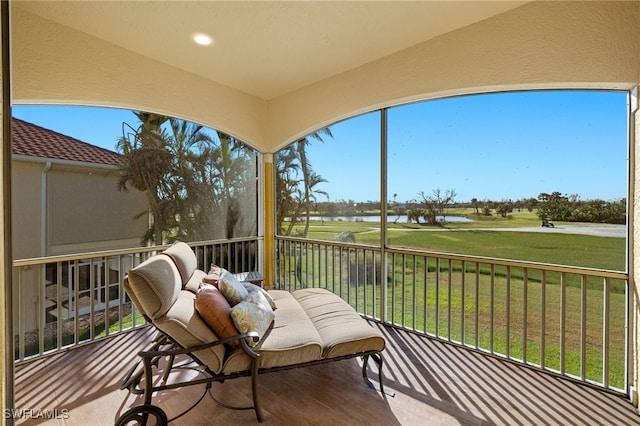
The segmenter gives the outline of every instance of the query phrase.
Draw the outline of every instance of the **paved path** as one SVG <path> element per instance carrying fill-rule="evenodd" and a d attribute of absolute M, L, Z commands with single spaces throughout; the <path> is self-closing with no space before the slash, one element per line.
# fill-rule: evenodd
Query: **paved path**
<path fill-rule="evenodd" d="M 464 230 L 484 230 L 527 232 L 560 233 L 580 234 L 596 236 L 617 237 L 625 238 L 627 235 L 626 225 L 598 224 L 600 225 L 558 225 L 553 228 L 537 227 L 525 227 L 503 228 L 468 228 Z M 457 230 L 463 230 L 461 227 Z"/>
<path fill-rule="evenodd" d="M 548 228 L 539 226 L 529 227 L 481 228 L 482 227 L 474 228 L 426 228 L 422 229 L 416 228 L 408 229 L 390 229 L 391 232 L 396 231 L 433 232 L 445 232 L 474 231 L 480 230 L 485 231 L 501 231 L 524 232 L 558 233 L 571 234 L 578 234 L 607 237 L 612 237 L 627 238 L 627 230 L 626 225 L 598 224 L 593 225 L 557 225 L 553 228 Z M 367 232 L 379 232 L 381 228 L 373 227 Z"/>

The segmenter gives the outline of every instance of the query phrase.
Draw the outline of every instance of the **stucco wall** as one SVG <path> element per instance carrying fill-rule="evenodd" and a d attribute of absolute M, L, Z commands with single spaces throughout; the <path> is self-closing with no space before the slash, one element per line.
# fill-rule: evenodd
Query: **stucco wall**
<path fill-rule="evenodd" d="M 12 243 L 13 255 L 15 259 L 41 256 L 41 177 L 45 164 L 28 163 L 15 160 L 12 164 Z"/>
<path fill-rule="evenodd" d="M 38 257 L 42 255 L 54 255 L 132 247 L 139 245 L 140 237 L 149 226 L 145 216 L 134 221 L 134 216 L 146 210 L 146 201 L 143 194 L 135 190 L 121 192 L 117 190 L 115 170 L 54 164 L 45 172 L 46 162 L 13 161 L 12 166 L 12 209 L 13 255 L 15 259 Z M 42 185 L 45 181 L 47 206 L 42 206 Z M 43 224 L 41 220 L 43 213 L 46 217 Z M 45 254 L 41 252 L 44 243 Z"/>
<path fill-rule="evenodd" d="M 85 168 L 75 168 L 54 165 L 48 174 L 48 189 L 47 193 L 48 213 L 47 239 L 49 255 L 63 254 L 77 251 L 80 248 L 93 251 L 100 249 L 124 248 L 139 245 L 140 237 L 148 227 L 147 215 L 134 220 L 134 216 L 147 211 L 146 200 L 143 194 L 134 189 L 124 192 L 118 191 L 116 183 L 117 177 L 114 171 L 98 171 Z"/>

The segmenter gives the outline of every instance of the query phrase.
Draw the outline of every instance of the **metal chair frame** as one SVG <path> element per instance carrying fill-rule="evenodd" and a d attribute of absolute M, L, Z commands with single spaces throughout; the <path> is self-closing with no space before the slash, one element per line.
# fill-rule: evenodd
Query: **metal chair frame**
<path fill-rule="evenodd" d="M 258 339 L 258 334 L 254 332 L 246 333 L 198 346 L 187 348 L 181 347 L 169 336 L 159 331 L 150 348 L 137 354 L 140 358 L 128 372 L 119 388 L 129 390 L 132 395 L 143 395 L 143 404 L 131 408 L 122 414 L 115 422 L 116 426 L 126 425 L 133 421 L 144 426 L 154 417 L 156 425 L 166 425 L 192 410 L 203 400 L 206 394 L 217 404 L 225 408 L 237 410 L 255 410 L 257 421 L 262 422 L 264 418 L 258 396 L 258 376 L 262 374 L 309 366 L 358 357 L 363 358 L 362 375 L 368 386 L 386 395 L 394 396 L 393 392 L 385 392 L 383 381 L 383 356 L 381 351 L 368 351 L 285 366 L 266 368 L 259 368 L 260 354 L 254 351 L 247 343 L 247 338 Z M 232 373 L 214 373 L 205 364 L 200 361 L 194 353 L 198 351 L 229 343 L 238 341 L 242 349 L 251 359 L 251 369 Z M 201 384 L 206 384 L 204 392 L 197 401 L 181 413 L 169 420 L 161 407 L 152 404 L 153 394 L 161 391 Z M 251 387 L 253 406 L 232 406 L 219 401 L 213 394 L 211 383 L 251 376 Z M 203 373 L 205 377 L 198 379 L 168 383 L 170 372 L 177 369 L 191 369 Z M 373 358 L 378 367 L 379 388 L 368 379 L 367 370 L 369 358 Z M 154 385 L 153 374 L 153 366 L 160 368 L 160 361 L 163 357 L 168 360 L 159 385 Z M 178 356 L 186 356 L 192 360 L 173 365 Z"/>

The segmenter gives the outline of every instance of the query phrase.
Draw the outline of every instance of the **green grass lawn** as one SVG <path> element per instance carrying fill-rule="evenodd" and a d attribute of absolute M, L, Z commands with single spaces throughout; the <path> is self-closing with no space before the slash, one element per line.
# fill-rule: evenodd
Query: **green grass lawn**
<path fill-rule="evenodd" d="M 426 333 L 470 345 L 504 354 L 514 358 L 560 370 L 560 337 L 564 335 L 566 373 L 579 376 L 582 369 L 580 355 L 582 350 L 581 317 L 581 276 L 569 274 L 565 281 L 565 318 L 560 316 L 560 273 L 547 272 L 543 279 L 540 272 L 497 266 L 492 270 L 489 264 L 470 262 L 445 262 L 437 268 L 433 258 L 426 264 L 423 256 L 390 260 L 386 294 L 388 309 L 387 320 Z M 485 228 L 540 226 L 537 216 L 530 213 L 520 213 L 507 220 L 496 218 L 471 224 L 453 224 L 435 228 L 414 224 L 391 224 L 388 231 L 388 246 L 441 252 L 620 271 L 626 271 L 626 239 L 622 238 L 553 233 L 494 231 Z M 345 262 L 344 255 L 324 259 L 317 254 L 306 254 L 302 263 L 304 271 L 313 271 L 315 282 L 304 285 L 332 286 L 335 279 L 339 282 L 338 293 L 353 304 L 358 300 L 360 310 L 377 316 L 380 311 L 380 282 L 375 286 L 364 278 L 358 286 L 353 286 L 354 258 L 363 265 L 368 252 L 351 258 Z M 588 380 L 602 382 L 603 342 L 602 317 L 604 310 L 602 280 L 587 278 L 585 282 L 586 311 L 585 344 L 585 375 Z M 613 387 L 624 387 L 625 327 L 626 298 L 624 281 L 612 281 L 610 294 L 609 381 Z M 351 232 L 358 243 L 380 245 L 380 232 L 378 223 L 350 222 L 316 222 L 311 225 L 309 238 L 334 241 L 337 234 Z M 322 276 L 326 270 L 337 270 L 338 277 Z M 449 213 L 461 216 L 466 212 Z M 337 262 L 338 266 L 327 264 Z"/>
<path fill-rule="evenodd" d="M 389 224 L 388 235 L 388 246 L 412 248 L 448 253 L 454 253 L 488 257 L 585 267 L 621 271 L 626 271 L 626 242 L 624 238 L 590 236 L 586 235 L 534 232 L 494 231 L 486 228 L 523 227 L 540 226 L 540 221 L 534 213 L 528 212 L 513 213 L 508 219 L 491 216 L 491 220 L 466 223 L 448 223 L 443 227 L 433 227 L 415 224 Z M 379 223 L 336 221 L 312 222 L 308 237 L 312 239 L 335 241 L 337 235 L 347 232 L 354 234 L 357 243 L 379 245 L 380 241 Z M 468 216 L 473 213 L 472 209 L 451 210 L 448 215 Z"/>

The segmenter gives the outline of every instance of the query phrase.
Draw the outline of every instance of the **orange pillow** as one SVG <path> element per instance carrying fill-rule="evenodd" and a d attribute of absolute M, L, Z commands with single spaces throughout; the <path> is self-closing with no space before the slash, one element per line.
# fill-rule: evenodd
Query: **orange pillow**
<path fill-rule="evenodd" d="M 202 283 L 196 293 L 195 304 L 196 310 L 207 324 L 215 333 L 221 339 L 234 336 L 240 334 L 236 328 L 230 315 L 230 305 L 222 293 L 215 287 L 215 286 Z M 228 345 L 234 347 L 238 346 L 239 342 L 232 342 Z"/>

